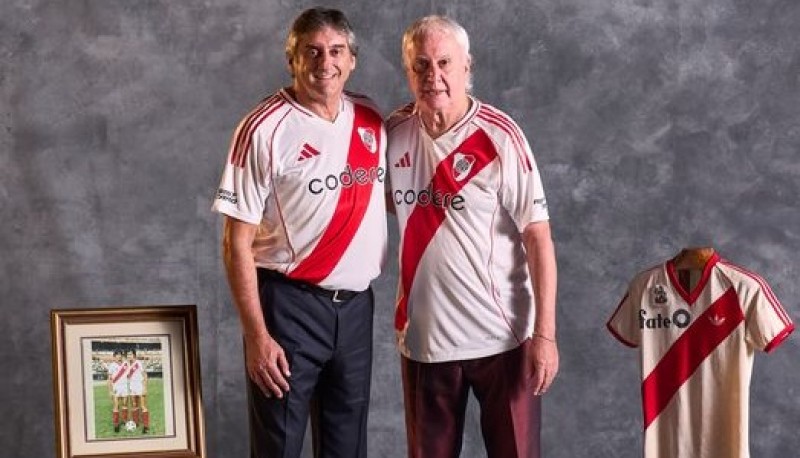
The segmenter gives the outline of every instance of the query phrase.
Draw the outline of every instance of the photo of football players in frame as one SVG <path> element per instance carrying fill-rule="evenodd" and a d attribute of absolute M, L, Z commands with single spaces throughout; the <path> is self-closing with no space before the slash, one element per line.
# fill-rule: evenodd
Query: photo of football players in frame
<path fill-rule="evenodd" d="M 137 436 L 174 436 L 174 424 L 171 391 L 164 391 L 165 380 L 169 385 L 171 370 L 171 362 L 169 349 L 170 335 L 154 336 L 83 338 L 84 356 L 82 360 L 86 364 L 84 380 L 87 400 L 94 405 L 87 412 L 87 428 L 89 440 L 109 440 Z M 163 349 L 167 350 L 165 359 Z"/>
<path fill-rule="evenodd" d="M 187 305 L 58 310 L 51 311 L 56 437 L 56 457 L 61 458 L 77 458 L 101 455 L 114 458 L 171 456 L 169 457 L 205 458 L 204 432 L 200 386 L 196 307 Z"/>

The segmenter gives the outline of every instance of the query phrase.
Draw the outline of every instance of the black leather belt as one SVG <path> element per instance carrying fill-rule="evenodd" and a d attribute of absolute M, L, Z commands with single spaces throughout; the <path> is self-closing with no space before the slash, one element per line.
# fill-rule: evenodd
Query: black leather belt
<path fill-rule="evenodd" d="M 314 294 L 325 297 L 336 303 L 342 303 L 350 300 L 357 296 L 361 292 L 357 291 L 345 290 L 341 289 L 337 290 L 330 290 L 311 283 L 296 279 L 291 278 L 279 272 L 273 270 L 262 268 L 257 268 L 258 273 L 271 280 L 280 282 L 285 284 L 289 284 Z"/>

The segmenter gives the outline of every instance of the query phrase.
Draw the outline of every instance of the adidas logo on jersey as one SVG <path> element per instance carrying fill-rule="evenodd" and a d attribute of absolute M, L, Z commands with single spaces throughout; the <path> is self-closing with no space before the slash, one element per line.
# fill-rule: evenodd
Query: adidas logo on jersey
<path fill-rule="evenodd" d="M 407 151 L 394 165 L 395 168 L 406 168 L 411 167 L 410 153 Z"/>
<path fill-rule="evenodd" d="M 301 162 L 319 156 L 321 153 L 317 150 L 307 143 L 304 143 L 301 149 L 297 158 L 297 162 Z"/>
<path fill-rule="evenodd" d="M 375 134 L 372 128 L 366 127 L 368 128 L 358 127 L 357 130 L 362 142 L 367 149 L 372 153 L 376 153 L 377 149 L 377 143 Z"/>
<path fill-rule="evenodd" d="M 726 318 L 716 315 L 709 317 L 709 321 L 715 326 L 720 326 L 725 322 Z"/>
<path fill-rule="evenodd" d="M 460 152 L 454 153 L 453 170 L 453 176 L 456 181 L 462 181 L 467 177 L 476 161 L 474 156 L 464 154 Z"/>

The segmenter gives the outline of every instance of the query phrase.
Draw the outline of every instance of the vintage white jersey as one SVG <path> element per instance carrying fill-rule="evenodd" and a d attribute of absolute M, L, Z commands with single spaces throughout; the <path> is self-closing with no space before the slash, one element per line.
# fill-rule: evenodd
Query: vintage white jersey
<path fill-rule="evenodd" d="M 128 366 L 127 362 L 121 362 L 113 361 L 107 365 L 108 375 L 113 385 L 122 384 L 127 383 L 127 372 Z"/>
<path fill-rule="evenodd" d="M 743 458 L 749 456 L 748 428 L 749 390 L 755 350 L 770 351 L 779 345 L 794 329 L 794 324 L 768 285 L 760 276 L 722 259 L 715 253 L 707 262 L 696 285 L 691 289 L 679 281 L 679 274 L 672 260 L 643 272 L 633 279 L 623 299 L 607 323 L 609 331 L 626 345 L 639 348 L 642 381 L 641 390 L 645 433 L 644 444 L 646 458 Z"/>
<path fill-rule="evenodd" d="M 380 272 L 385 256 L 387 238 L 384 195 L 386 138 L 381 116 L 368 98 L 346 92 L 340 104 L 341 110 L 334 122 L 322 119 L 300 105 L 283 89 L 260 104 L 243 119 L 234 134 L 227 162 L 213 206 L 214 210 L 259 227 L 253 249 L 257 266 L 279 271 L 290 277 L 333 289 L 364 290 Z"/>
<path fill-rule="evenodd" d="M 521 130 L 506 114 L 491 106 L 472 98 L 469 113 L 446 133 L 435 139 L 428 135 L 412 104 L 395 112 L 387 122 L 389 145 L 387 156 L 391 186 L 390 195 L 396 209 L 400 234 L 400 279 L 398 287 L 395 323 L 400 351 L 408 358 L 424 363 L 477 358 L 497 354 L 516 347 L 532 333 L 535 309 L 528 269 L 520 232 L 530 223 L 548 220 L 548 214 L 542 183 L 529 145 Z"/>
<path fill-rule="evenodd" d="M 133 362 L 129 362 L 128 368 L 128 372 L 127 377 L 128 377 L 128 381 L 132 383 L 135 382 L 141 383 L 144 379 L 145 373 L 145 368 L 143 364 L 140 360 L 134 360 Z"/>

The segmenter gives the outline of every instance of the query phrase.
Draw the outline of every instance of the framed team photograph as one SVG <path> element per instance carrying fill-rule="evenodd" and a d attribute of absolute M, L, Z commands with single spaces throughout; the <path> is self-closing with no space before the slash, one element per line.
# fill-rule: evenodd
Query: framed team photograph
<path fill-rule="evenodd" d="M 81 309 L 55 309 L 50 312 L 51 325 L 55 408 L 56 458 L 80 458 L 84 457 L 131 458 L 136 457 L 205 458 L 205 443 L 201 393 L 196 309 L 195 305 Z"/>

